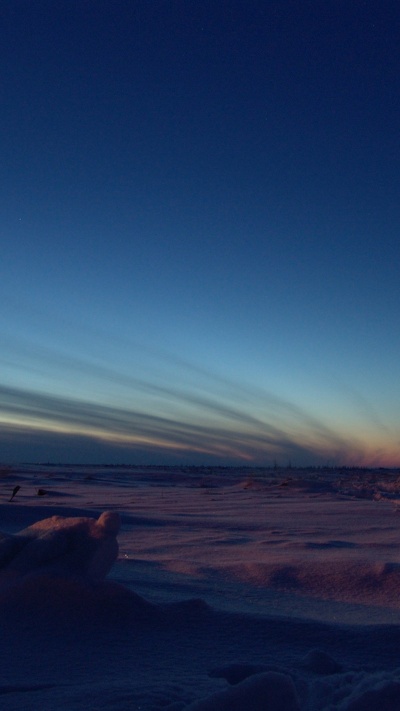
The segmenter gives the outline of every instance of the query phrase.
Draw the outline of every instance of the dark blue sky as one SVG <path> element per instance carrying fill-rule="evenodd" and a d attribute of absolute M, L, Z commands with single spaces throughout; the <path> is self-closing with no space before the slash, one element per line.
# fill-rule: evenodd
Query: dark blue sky
<path fill-rule="evenodd" d="M 254 463 L 398 463 L 400 454 L 399 301 L 399 242 L 400 8 L 397 2 L 226 1 L 38 2 L 11 0 L 0 7 L 2 87 L 1 137 L 0 386 L 0 458 L 14 460 L 52 457 L 59 460 Z"/>

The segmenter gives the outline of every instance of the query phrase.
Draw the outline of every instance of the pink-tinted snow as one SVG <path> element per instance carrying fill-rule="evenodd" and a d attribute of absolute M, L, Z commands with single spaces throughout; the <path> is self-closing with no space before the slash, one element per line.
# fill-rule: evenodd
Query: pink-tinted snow
<path fill-rule="evenodd" d="M 400 486 L 399 471 L 335 470 L 259 470 L 183 468 L 96 468 L 27 466 L 2 469 L 0 483 L 0 621 L 1 629 L 0 702 L 7 711 L 37 709 L 147 711 L 376 711 L 400 710 L 400 568 L 398 555 Z M 15 486 L 21 487 L 10 501 Z"/>

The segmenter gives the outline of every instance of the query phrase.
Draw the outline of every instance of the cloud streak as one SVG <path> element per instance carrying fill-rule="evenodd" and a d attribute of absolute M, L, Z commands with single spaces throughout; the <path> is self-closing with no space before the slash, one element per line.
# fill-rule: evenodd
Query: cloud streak
<path fill-rule="evenodd" d="M 203 456 L 205 464 L 210 460 L 231 464 L 243 462 L 268 465 L 275 461 L 290 460 L 293 464 L 342 463 L 351 456 L 362 456 L 361 448 L 353 442 L 345 440 L 294 405 L 277 397 L 257 394 L 257 408 L 264 401 L 266 418 L 251 416 L 238 405 L 222 404 L 214 397 L 139 382 L 140 389 L 165 398 L 173 405 L 170 415 L 161 415 L 139 409 L 123 407 L 60 396 L 50 395 L 4 385 L 0 386 L 0 416 L 4 433 L 34 432 L 37 438 L 41 432 L 43 437 L 64 435 L 70 441 L 79 437 L 108 444 L 133 457 L 138 450 L 145 451 L 156 459 L 167 451 L 170 457 L 174 452 L 178 459 Z M 278 425 L 273 422 L 274 411 L 279 410 L 279 420 L 285 424 Z M 246 398 L 255 404 L 255 394 L 248 388 Z M 233 399 L 233 387 L 231 383 L 227 397 Z M 80 459 L 77 452 L 75 460 Z"/>
<path fill-rule="evenodd" d="M 148 458 L 162 462 L 163 457 L 185 458 L 188 463 L 203 457 L 203 462 L 216 461 L 222 464 L 249 463 L 267 465 L 277 462 L 285 464 L 291 461 L 293 465 L 324 464 L 357 464 L 380 461 L 386 463 L 384 451 L 373 453 L 371 446 L 363 446 L 355 437 L 345 436 L 312 415 L 296 403 L 260 388 L 237 382 L 160 349 L 150 349 L 129 341 L 112 344 L 117 355 L 122 352 L 122 362 L 108 357 L 106 365 L 101 360 L 101 347 L 94 349 L 100 356 L 83 358 L 19 339 L 3 337 L 1 361 L 5 369 L 13 364 L 13 379 L 18 385 L 0 384 L 0 425 L 3 431 L 3 452 L 7 438 L 23 446 L 22 432 L 26 432 L 25 442 L 41 439 L 50 443 L 61 437 L 75 449 L 74 462 L 79 460 L 79 447 L 89 450 L 89 442 L 93 443 L 94 450 L 101 444 L 127 460 L 136 461 L 139 452 Z M 45 383 L 47 394 L 42 389 L 40 382 Z"/>

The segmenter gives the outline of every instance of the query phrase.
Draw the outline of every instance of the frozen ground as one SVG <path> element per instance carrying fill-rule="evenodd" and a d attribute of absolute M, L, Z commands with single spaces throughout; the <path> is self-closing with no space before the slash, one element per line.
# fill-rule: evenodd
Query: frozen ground
<path fill-rule="evenodd" d="M 37 709 L 152 711 L 400 711 L 400 585 L 399 542 L 400 470 L 252 470 L 248 469 L 60 467 L 36 465 L 0 470 L 0 622 L 1 630 L 0 707 L 10 711 Z"/>

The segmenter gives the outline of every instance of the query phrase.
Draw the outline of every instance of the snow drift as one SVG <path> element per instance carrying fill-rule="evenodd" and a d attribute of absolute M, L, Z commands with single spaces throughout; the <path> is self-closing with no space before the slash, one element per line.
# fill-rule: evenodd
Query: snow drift
<path fill-rule="evenodd" d="M 203 472 L 157 471 L 156 481 L 149 470 L 134 474 L 105 470 L 94 473 L 54 470 L 50 474 L 35 469 L 9 474 L 2 482 L 0 553 L 0 704 L 9 711 L 55 711 L 261 711 L 400 711 L 400 632 L 398 562 L 399 523 L 396 502 L 336 494 L 321 478 L 301 487 L 279 487 L 279 480 L 244 488 L 232 470 L 205 487 Z M 21 488 L 11 503 L 10 491 L 18 482 Z M 50 495 L 36 499 L 38 485 Z"/>

